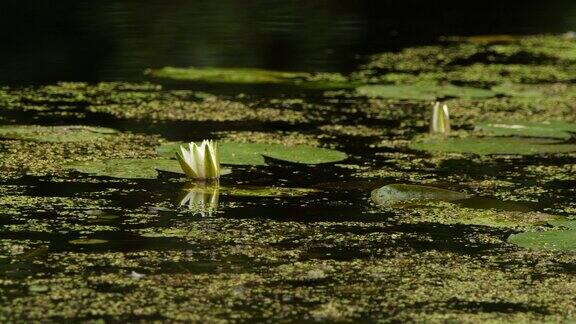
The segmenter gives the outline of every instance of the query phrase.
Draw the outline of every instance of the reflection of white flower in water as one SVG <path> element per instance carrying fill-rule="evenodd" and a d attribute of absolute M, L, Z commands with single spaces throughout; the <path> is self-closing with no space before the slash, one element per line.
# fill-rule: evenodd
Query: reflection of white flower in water
<path fill-rule="evenodd" d="M 199 183 L 193 182 L 184 187 L 179 198 L 179 205 L 182 207 L 186 207 L 195 214 L 199 214 L 203 216 L 210 216 L 217 210 L 219 194 L 219 187 L 218 183 Z"/>
<path fill-rule="evenodd" d="M 199 145 L 193 142 L 189 143 L 189 150 L 182 146 L 180 148 L 180 152 L 177 152 L 177 158 L 184 172 L 188 178 L 201 180 L 210 179 L 218 179 L 220 176 L 220 160 L 218 146 L 217 142 L 209 140 L 205 140 Z"/>
<path fill-rule="evenodd" d="M 451 129 L 450 124 L 450 119 L 448 107 L 445 103 L 441 108 L 440 102 L 436 102 L 433 107 L 431 120 L 430 127 L 430 134 L 441 134 L 448 135 Z"/>

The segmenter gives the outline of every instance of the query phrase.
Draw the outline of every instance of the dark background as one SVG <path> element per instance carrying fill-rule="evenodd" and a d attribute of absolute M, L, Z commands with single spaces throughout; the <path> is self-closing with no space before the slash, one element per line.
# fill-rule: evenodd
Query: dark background
<path fill-rule="evenodd" d="M 360 1 L 312 0 L 293 1 L 285 0 L 252 1 L 248 0 L 58 0 L 28 1 L 2 0 L 0 6 L 0 84 L 22 85 L 51 83 L 62 80 L 84 81 L 137 80 L 142 79 L 142 71 L 148 67 L 177 66 L 252 67 L 288 70 L 349 72 L 370 53 L 435 42 L 442 35 L 562 33 L 576 28 L 576 0 L 520 1 L 514 0 L 484 1 L 364 0 Z"/>

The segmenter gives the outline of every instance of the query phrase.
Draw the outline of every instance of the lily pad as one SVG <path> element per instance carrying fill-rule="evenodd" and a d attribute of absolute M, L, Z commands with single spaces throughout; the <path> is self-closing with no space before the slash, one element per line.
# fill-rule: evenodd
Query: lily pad
<path fill-rule="evenodd" d="M 81 172 L 91 174 L 98 176 L 104 176 L 117 178 L 138 179 L 155 179 L 158 175 L 157 170 L 183 174 L 180 165 L 176 160 L 164 159 L 107 159 L 107 160 L 80 162 L 71 163 L 66 165 L 69 168 Z"/>
<path fill-rule="evenodd" d="M 561 227 L 566 228 L 570 230 L 576 230 L 576 220 L 571 220 L 564 219 L 560 220 L 554 220 L 548 221 L 548 225 L 549 224 L 555 227 Z"/>
<path fill-rule="evenodd" d="M 445 189 L 428 186 L 404 184 L 391 184 L 372 191 L 371 195 L 372 201 L 380 205 L 387 205 L 402 202 L 425 201 L 432 201 L 436 200 L 445 201 L 450 201 L 466 199 L 468 195 L 464 193 Z"/>
<path fill-rule="evenodd" d="M 4 126 L 0 126 L 0 138 L 28 140 L 43 142 L 81 142 L 105 139 L 118 134 L 118 131 L 110 128 L 75 125 L 63 126 L 49 126 L 27 125 L 8 125 Z"/>
<path fill-rule="evenodd" d="M 361 86 L 356 89 L 357 94 L 373 98 L 409 99 L 418 100 L 433 100 L 446 97 L 473 98 L 486 98 L 495 96 L 497 94 L 490 90 L 468 87 L 461 87 L 449 84 L 447 85 L 440 85 L 432 83 L 417 83 L 409 85 L 369 85 Z"/>
<path fill-rule="evenodd" d="M 258 83 L 281 83 L 292 82 L 296 79 L 306 77 L 310 74 L 301 72 L 289 72 L 268 70 L 249 68 L 204 68 L 188 67 L 184 68 L 172 67 L 164 67 L 164 68 L 149 70 L 145 72 L 153 77 L 174 79 L 177 80 L 196 81 L 226 83 L 245 83 L 249 84 Z"/>
<path fill-rule="evenodd" d="M 286 146 L 277 144 L 242 143 L 222 142 L 219 143 L 220 155 L 220 160 L 222 164 L 237 165 L 266 165 L 265 158 L 266 157 L 294 163 L 309 164 L 314 164 L 338 162 L 347 158 L 346 154 L 340 151 L 303 145 Z M 173 157 L 181 145 L 186 143 L 168 143 L 158 147 L 158 154 L 165 157 Z"/>
<path fill-rule="evenodd" d="M 409 147 L 415 150 L 434 152 L 469 153 L 481 155 L 495 155 L 499 154 L 522 155 L 545 154 L 552 154 L 574 152 L 576 151 L 576 145 L 571 143 L 566 143 L 557 139 L 537 138 L 507 137 L 482 137 L 448 138 L 449 139 L 429 137 L 422 140 L 412 142 Z"/>
<path fill-rule="evenodd" d="M 76 162 L 67 164 L 66 167 L 84 173 L 92 174 L 98 176 L 104 176 L 116 178 L 133 179 L 156 179 L 159 171 L 174 173 L 184 175 L 180 165 L 177 160 L 159 158 L 161 159 L 110 159 L 94 161 Z M 232 170 L 223 168 L 220 174 L 223 175 L 230 174 Z"/>
<path fill-rule="evenodd" d="M 491 121 L 478 124 L 477 129 L 499 136 L 515 136 L 538 137 L 543 137 L 567 139 L 573 137 L 576 132 L 576 124 L 561 122 L 534 122 L 512 121 Z"/>
<path fill-rule="evenodd" d="M 301 86 L 320 89 L 343 88 L 352 88 L 358 85 L 352 83 L 345 77 L 338 73 L 314 73 L 268 70 L 252 68 L 204 68 L 188 67 L 184 68 L 172 67 L 165 67 L 160 69 L 151 69 L 146 71 L 146 74 L 159 78 L 164 78 L 176 80 L 216 83 L 253 84 L 284 84 Z"/>
<path fill-rule="evenodd" d="M 521 247 L 533 249 L 551 250 L 572 251 L 576 251 L 576 230 L 550 230 L 552 231 L 538 232 L 528 232 L 511 235 L 508 239 L 508 242 L 515 244 Z"/>
<path fill-rule="evenodd" d="M 80 239 L 70 240 L 68 243 L 76 245 L 90 245 L 107 243 L 108 242 L 107 240 L 99 239 L 94 239 L 82 238 L 84 239 Z"/>

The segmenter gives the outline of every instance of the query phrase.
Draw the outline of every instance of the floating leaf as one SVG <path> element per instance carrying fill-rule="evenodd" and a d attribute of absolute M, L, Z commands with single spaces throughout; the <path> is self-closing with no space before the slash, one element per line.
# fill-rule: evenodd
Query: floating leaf
<path fill-rule="evenodd" d="M 288 84 L 320 89 L 343 88 L 350 88 L 356 85 L 351 83 L 343 75 L 336 73 L 313 73 L 301 72 L 279 71 L 250 68 L 201 68 L 189 67 L 185 68 L 169 67 L 147 70 L 146 73 L 154 77 L 171 79 L 175 80 L 192 81 L 214 83 L 257 84 Z"/>
<path fill-rule="evenodd" d="M 408 85 L 368 85 L 357 87 L 356 92 L 360 95 L 375 98 L 408 99 L 431 101 L 440 98 L 449 97 L 472 98 L 482 98 L 492 97 L 497 94 L 492 91 L 484 89 L 467 87 L 461 87 L 449 84 L 444 86 L 432 83 L 417 83 Z"/>
<path fill-rule="evenodd" d="M 342 152 L 334 150 L 303 145 L 285 146 L 277 144 L 239 143 L 225 142 L 219 143 L 220 155 L 220 160 L 222 164 L 240 165 L 266 165 L 264 156 L 288 162 L 307 164 L 315 164 L 337 162 L 346 159 L 347 155 Z M 184 145 L 184 143 L 168 143 L 158 147 L 158 152 L 161 156 L 168 157 L 174 156 L 180 145 Z"/>
<path fill-rule="evenodd" d="M 73 125 L 69 126 L 49 126 L 27 125 L 7 125 L 5 126 L 0 126 L 0 137 L 2 138 L 26 140 L 30 140 L 42 142 L 81 142 L 105 139 L 118 133 L 116 130 L 109 128 L 86 126 Z"/>
<path fill-rule="evenodd" d="M 533 138 L 501 137 L 478 137 L 456 138 L 447 138 L 449 139 L 428 137 L 422 140 L 412 142 L 409 147 L 416 150 L 435 152 L 469 153 L 481 155 L 504 154 L 516 155 L 547 154 L 576 152 L 576 144 L 566 143 L 555 139 Z"/>
<path fill-rule="evenodd" d="M 116 178 L 135 179 L 156 179 L 159 171 L 174 173 L 184 175 L 184 174 L 177 160 L 160 158 L 158 159 L 110 159 L 94 161 L 76 162 L 66 164 L 66 167 L 84 173 L 92 174 L 98 176 L 104 176 Z M 221 175 L 231 174 L 231 169 L 221 169 Z"/>
<path fill-rule="evenodd" d="M 162 159 L 109 159 L 105 160 L 70 163 L 66 165 L 68 168 L 76 170 L 80 172 L 92 174 L 98 176 L 104 176 L 117 178 L 138 179 L 155 179 L 158 174 L 157 170 L 178 173 L 182 173 L 180 166 L 176 160 Z"/>
<path fill-rule="evenodd" d="M 155 77 L 179 80 L 227 83 L 279 83 L 292 82 L 296 79 L 306 77 L 310 74 L 301 72 L 291 72 L 277 71 L 249 68 L 202 68 L 188 67 L 184 68 L 170 67 L 159 68 L 161 69 L 148 70 L 146 73 Z"/>
<path fill-rule="evenodd" d="M 548 221 L 548 225 L 549 224 L 555 227 L 561 227 L 566 228 L 570 230 L 576 230 L 576 220 L 569 220 L 564 219 L 560 220 L 554 220 Z"/>
<path fill-rule="evenodd" d="M 84 239 L 80 239 L 70 240 L 69 242 L 70 244 L 79 245 L 86 245 L 101 244 L 109 242 L 107 240 L 99 239 L 94 239 L 82 238 Z"/>
<path fill-rule="evenodd" d="M 576 230 L 550 230 L 552 231 L 538 232 L 528 232 L 511 235 L 508 239 L 508 242 L 515 244 L 521 247 L 535 249 L 551 250 L 574 251 L 576 250 Z"/>
<path fill-rule="evenodd" d="M 433 187 L 428 186 L 404 184 L 391 184 L 372 191 L 371 196 L 372 200 L 377 204 L 382 205 L 392 204 L 400 202 L 419 201 L 428 201 L 435 200 L 448 201 L 461 200 L 467 198 L 467 194 L 455 191 Z"/>
<path fill-rule="evenodd" d="M 534 122 L 512 121 L 491 121 L 487 122 L 481 123 L 475 127 L 479 130 L 499 136 L 515 136 L 538 137 L 543 137 L 567 139 L 572 137 L 574 132 L 576 134 L 576 124 L 561 122 Z"/>

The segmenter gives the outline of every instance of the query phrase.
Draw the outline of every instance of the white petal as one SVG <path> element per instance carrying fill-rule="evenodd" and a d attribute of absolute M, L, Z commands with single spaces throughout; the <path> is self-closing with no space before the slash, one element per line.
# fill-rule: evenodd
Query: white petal
<path fill-rule="evenodd" d="M 202 150 L 195 144 L 193 144 L 193 149 L 192 154 L 195 164 L 194 169 L 197 173 L 200 179 L 205 179 L 204 157 Z"/>
<path fill-rule="evenodd" d="M 191 166 L 192 162 L 191 156 L 189 151 L 188 151 L 182 146 L 180 146 L 181 152 L 185 162 L 190 166 Z"/>

